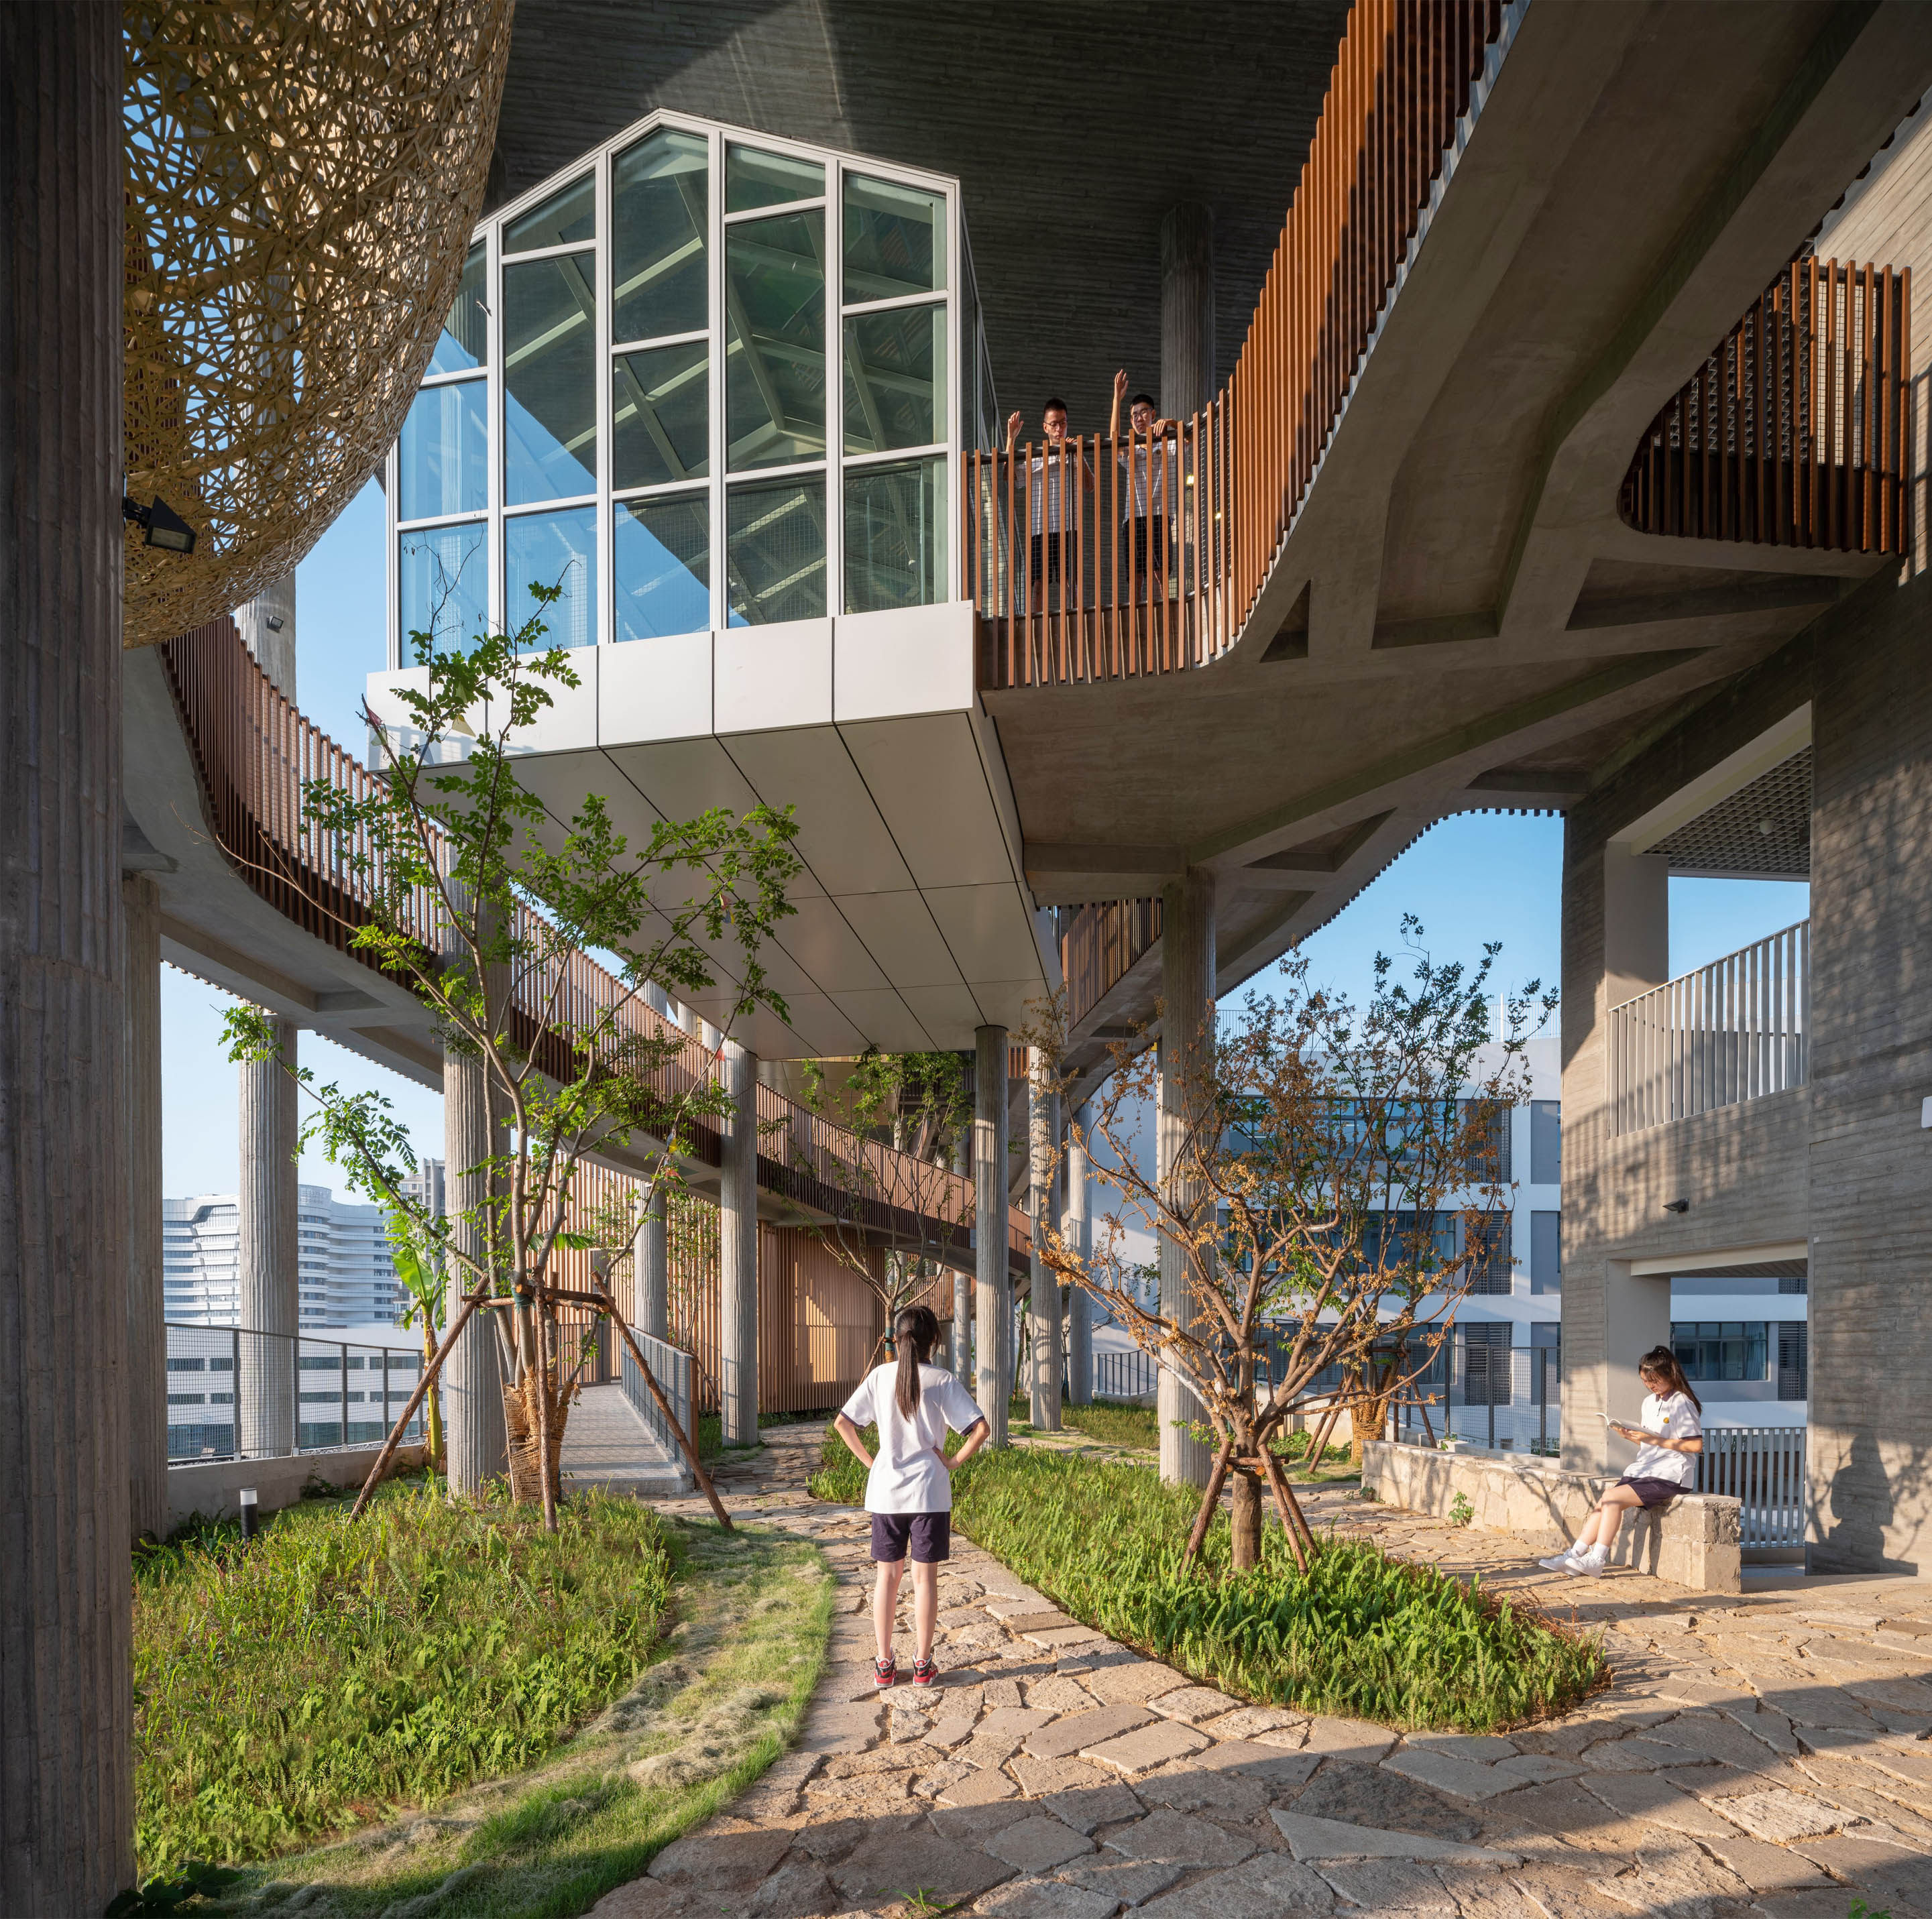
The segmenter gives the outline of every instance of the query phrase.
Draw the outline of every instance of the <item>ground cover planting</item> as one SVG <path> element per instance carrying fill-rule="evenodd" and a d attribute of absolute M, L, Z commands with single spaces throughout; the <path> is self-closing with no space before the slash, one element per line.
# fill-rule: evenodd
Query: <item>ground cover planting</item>
<path fill-rule="evenodd" d="M 446 1503 L 430 1484 L 392 1485 L 362 1521 L 350 1525 L 346 1501 L 307 1501 L 276 1516 L 250 1545 L 232 1526 L 208 1528 L 141 1557 L 135 1580 L 136 1847 L 144 1875 L 190 1860 L 256 1860 L 405 1805 L 430 1803 L 481 1777 L 527 1766 L 569 1727 L 628 1687 L 649 1659 L 664 1624 L 673 1570 L 662 1526 L 642 1504 L 593 1493 L 569 1502 L 560 1531 L 547 1536 L 536 1508 L 483 1510 Z"/>
<path fill-rule="evenodd" d="M 1200 1680 L 1255 1702 L 1404 1727 L 1486 1732 L 1568 1711 L 1607 1675 L 1595 1641 L 1434 1570 L 1394 1559 L 1364 1542 L 1322 1540 L 1305 1576 L 1297 1572 L 1278 1528 L 1269 1525 L 1258 1568 L 1234 1574 L 1226 1523 L 1213 1528 L 1198 1566 L 1184 1565 L 1182 1555 L 1199 1496 L 1136 1467 L 1036 1448 L 981 1454 L 954 1479 L 955 1518 L 959 1529 L 1073 1617 Z M 866 1476 L 840 1441 L 830 1435 L 814 1495 L 840 1504 L 861 1503 Z"/>

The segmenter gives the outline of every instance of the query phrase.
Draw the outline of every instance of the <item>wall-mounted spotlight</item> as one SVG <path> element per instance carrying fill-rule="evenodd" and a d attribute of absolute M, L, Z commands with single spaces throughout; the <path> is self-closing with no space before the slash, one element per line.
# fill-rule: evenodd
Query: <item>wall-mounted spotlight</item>
<path fill-rule="evenodd" d="M 284 629 L 284 622 L 283 617 L 278 614 L 270 613 L 265 616 L 264 623 L 271 631 L 278 632 Z"/>
<path fill-rule="evenodd" d="M 1678 1198 L 1664 1203 L 1664 1210 L 1668 1213 L 1680 1215 L 1688 1213 L 1690 1204 L 1688 1198 Z"/>
<path fill-rule="evenodd" d="M 186 556 L 194 551 L 196 533 L 157 496 L 146 508 L 124 496 L 123 505 L 124 519 L 142 527 L 146 545 Z"/>

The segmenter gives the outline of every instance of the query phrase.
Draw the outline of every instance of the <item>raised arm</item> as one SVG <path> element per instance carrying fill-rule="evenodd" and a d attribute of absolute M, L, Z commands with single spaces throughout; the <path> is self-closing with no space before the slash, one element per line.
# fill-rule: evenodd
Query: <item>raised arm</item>
<path fill-rule="evenodd" d="M 1018 409 L 1010 413 L 1007 421 L 1004 451 L 1009 457 L 1014 453 L 1018 434 L 1023 425 L 1023 415 Z"/>
<path fill-rule="evenodd" d="M 1117 439 L 1119 433 L 1121 408 L 1128 389 L 1128 376 L 1123 367 L 1118 370 L 1114 380 L 1108 427 L 1109 440 Z"/>

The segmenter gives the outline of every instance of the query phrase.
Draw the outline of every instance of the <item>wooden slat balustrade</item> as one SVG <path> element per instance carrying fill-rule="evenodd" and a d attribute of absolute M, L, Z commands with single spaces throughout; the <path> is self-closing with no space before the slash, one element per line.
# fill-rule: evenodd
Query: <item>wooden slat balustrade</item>
<path fill-rule="evenodd" d="M 1062 969 L 1067 997 L 1066 1019 L 1070 1028 L 1076 1027 L 1161 937 L 1164 910 L 1160 898 L 1092 903 L 1079 907 L 1060 939 Z"/>

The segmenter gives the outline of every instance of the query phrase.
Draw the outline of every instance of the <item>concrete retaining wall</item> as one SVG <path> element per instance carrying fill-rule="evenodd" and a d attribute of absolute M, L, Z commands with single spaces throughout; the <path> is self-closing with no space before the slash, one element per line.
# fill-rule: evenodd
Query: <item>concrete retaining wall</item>
<path fill-rule="evenodd" d="M 1523 1540 L 1526 1552 L 1542 1557 L 1570 1545 L 1610 1480 L 1563 1471 L 1556 1462 L 1532 1456 L 1466 1450 L 1450 1452 L 1376 1441 L 1366 1446 L 1362 1485 L 1388 1504 L 1445 1519 L 1459 1495 L 1469 1501 L 1475 1527 L 1511 1532 Z M 1740 1504 L 1735 1498 L 1686 1494 L 1660 1511 L 1642 1512 L 1625 1519 L 1610 1559 L 1612 1566 L 1631 1567 L 1691 1590 L 1733 1594 L 1740 1591 Z"/>
<path fill-rule="evenodd" d="M 382 1449 L 378 1442 L 365 1447 L 276 1459 L 197 1462 L 170 1466 L 166 1477 L 171 1526 L 178 1527 L 196 1513 L 211 1518 L 234 1518 L 238 1514 L 238 1492 L 244 1486 L 256 1489 L 259 1512 L 263 1515 L 296 1503 L 311 1480 L 346 1489 L 360 1489 Z M 423 1463 L 422 1445 L 399 1447 L 392 1472 L 414 1470 Z"/>

